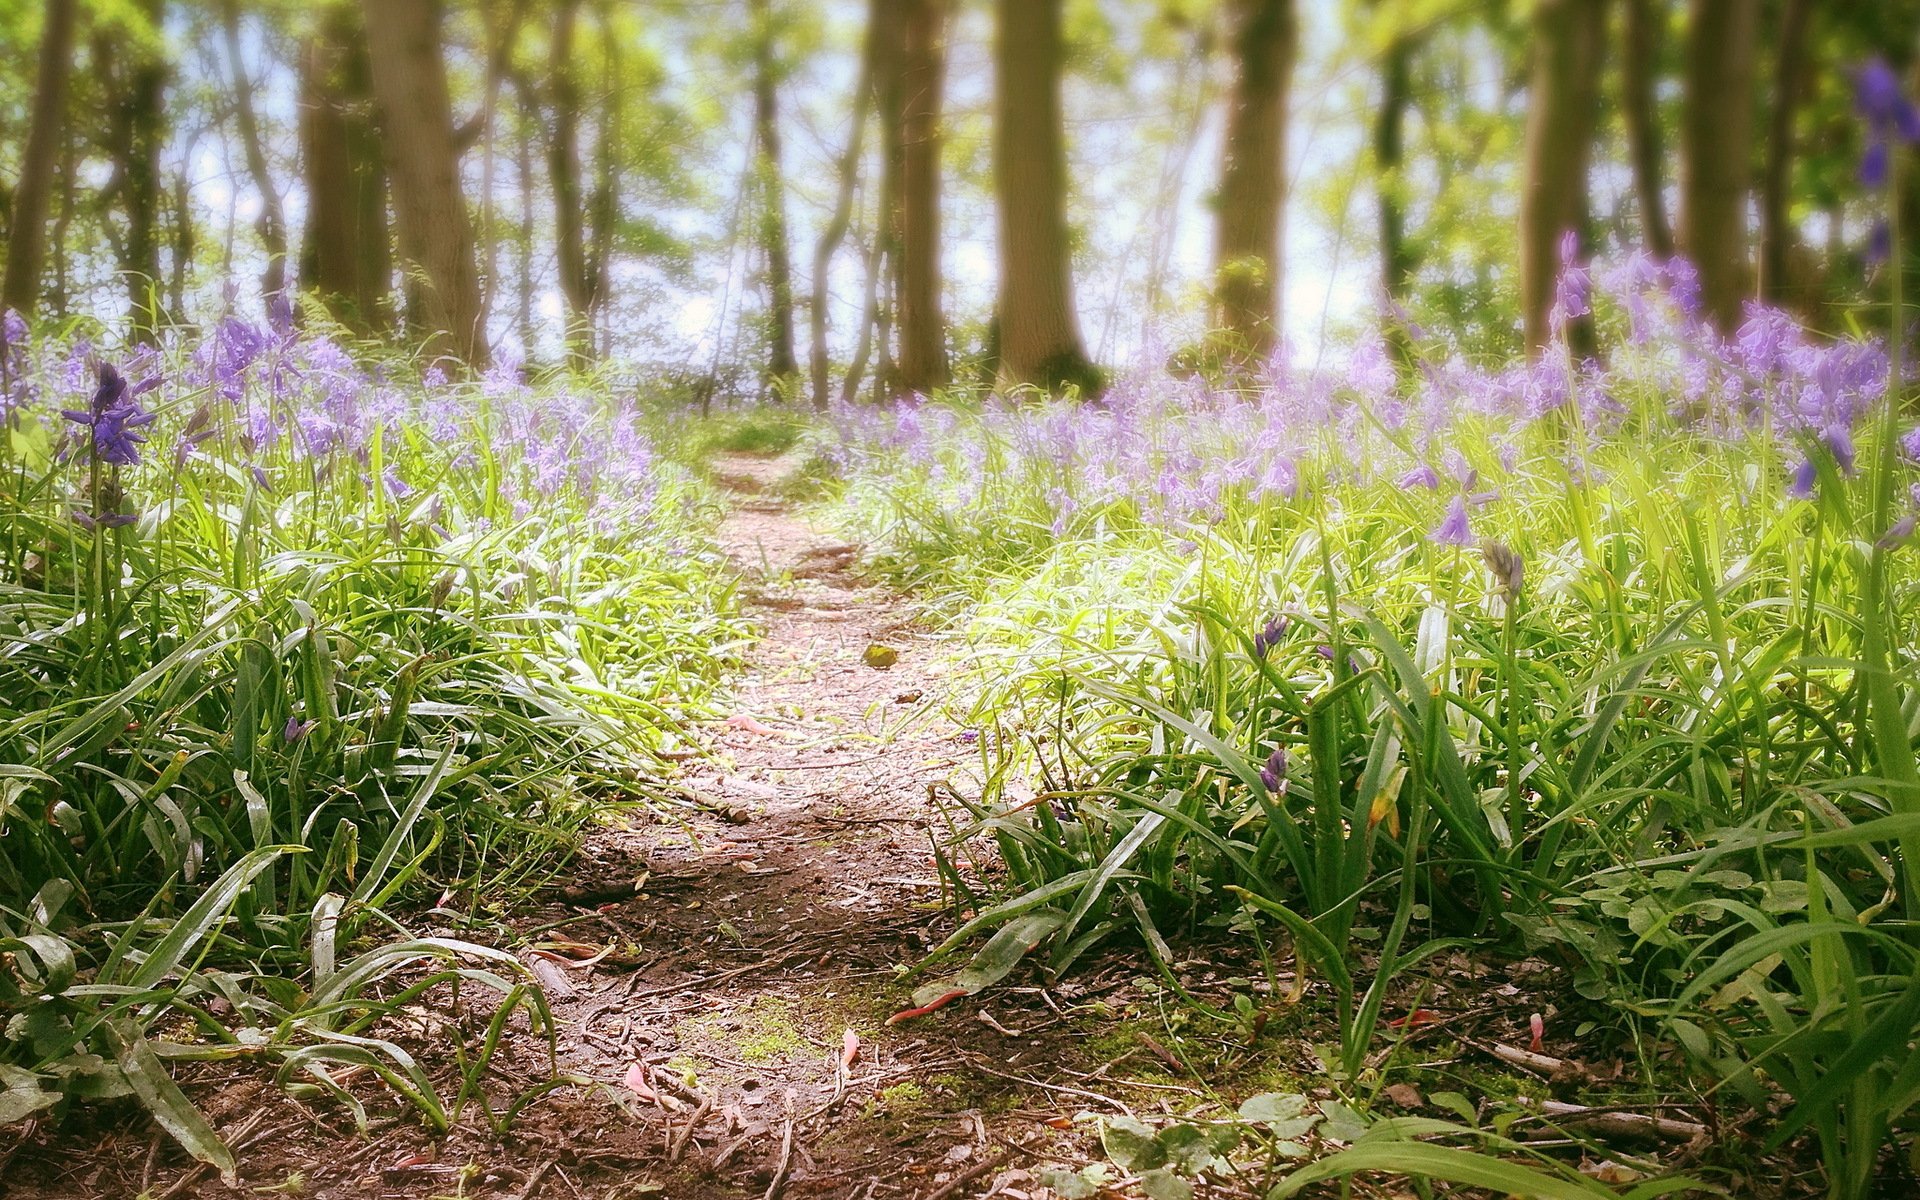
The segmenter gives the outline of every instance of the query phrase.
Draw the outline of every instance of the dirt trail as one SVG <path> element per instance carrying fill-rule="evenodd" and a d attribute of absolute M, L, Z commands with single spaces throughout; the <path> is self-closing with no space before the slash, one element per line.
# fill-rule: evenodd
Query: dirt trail
<path fill-rule="evenodd" d="M 910 623 L 902 599 L 854 576 L 858 550 L 821 534 L 774 497 L 786 463 L 731 455 L 717 469 L 736 501 L 719 534 L 761 628 L 735 692 L 733 716 L 707 733 L 709 756 L 689 763 L 682 779 L 699 806 L 665 823 L 644 815 L 592 834 L 561 888 L 511 920 L 527 937 L 523 958 L 544 982 L 557 1022 L 558 1088 L 545 1041 L 517 1023 L 494 1060 L 486 1101 L 495 1112 L 532 1095 L 502 1134 L 470 1103 L 450 1135 L 432 1140 L 410 1118 L 379 1118 L 364 1138 L 336 1102 L 301 1102 L 229 1064 L 186 1073 L 188 1090 L 240 1152 L 240 1179 L 224 1184 L 129 1112 L 79 1112 L 62 1131 L 0 1153 L 0 1197 L 301 1195 L 336 1200 L 383 1197 L 622 1198 L 851 1197 L 863 1200 L 1040 1195 L 1032 1181 L 1067 1114 L 1098 1103 L 1084 1071 L 1057 1085 L 1056 1063 L 1081 1059 L 1072 1006 L 1115 997 L 1116 982 L 999 989 L 992 997 L 889 1028 L 885 1018 L 908 1003 L 896 976 L 950 930 L 931 855 L 929 784 L 947 780 L 974 751 L 944 711 L 946 648 Z M 409 1028 L 381 1030 L 427 1062 L 444 1094 L 458 1092 L 451 1042 L 477 1048 L 489 1013 L 477 1006 L 415 1011 Z M 359 1090 L 371 1113 L 394 1113 L 393 1099 L 370 1081 Z M 872 646 L 895 659 L 883 670 L 868 661 Z"/>

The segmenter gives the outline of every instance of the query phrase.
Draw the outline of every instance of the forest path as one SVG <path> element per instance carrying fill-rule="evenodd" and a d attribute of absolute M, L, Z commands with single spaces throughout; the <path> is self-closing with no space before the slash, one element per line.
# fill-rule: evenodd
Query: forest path
<path fill-rule="evenodd" d="M 951 778 L 975 753 L 965 733 L 947 716 L 949 647 L 913 624 L 904 599 L 855 575 L 860 549 L 822 534 L 777 497 L 790 466 L 783 460 L 724 454 L 713 469 L 733 500 L 718 535 L 760 625 L 726 719 L 682 778 L 702 808 L 679 823 L 644 820 L 594 837 L 579 865 L 575 896 L 588 902 L 643 877 L 642 894 L 610 903 L 566 929 L 568 938 L 635 947 L 638 970 L 604 963 L 584 973 L 545 965 L 562 1027 L 562 1071 L 613 1083 L 631 1118 L 596 1145 L 573 1134 L 570 1148 L 581 1167 L 620 1161 L 664 1197 L 852 1197 L 866 1200 L 1023 1193 L 1031 1161 L 1015 1155 L 1004 1137 L 1008 1113 L 1035 1101 L 1057 1114 L 1045 1091 L 1012 1078 L 1058 1059 L 1064 1023 L 1036 988 L 994 998 L 999 1028 L 957 1005 L 935 1017 L 888 1027 L 886 1017 L 910 1003 L 895 977 L 950 930 L 932 855 L 930 786 Z M 875 646 L 894 658 L 885 668 L 868 661 Z M 1008 1027 L 1054 1031 L 1027 1040 Z M 572 1195 L 549 1186 L 531 1196 Z"/>
<path fill-rule="evenodd" d="M 733 498 L 718 535 L 759 623 L 726 718 L 713 723 L 677 781 L 697 804 L 594 827 L 562 880 L 505 914 L 504 939 L 542 982 L 555 1019 L 557 1065 L 546 1037 L 515 1017 L 481 1078 L 486 1111 L 518 1110 L 503 1129 L 490 1128 L 480 1102 L 466 1102 L 449 1134 L 430 1136 L 368 1072 L 345 1072 L 373 1120 L 364 1134 L 337 1101 L 291 1097 L 262 1073 L 217 1063 L 182 1072 L 187 1091 L 239 1153 L 239 1177 L 224 1182 L 130 1109 L 89 1108 L 18 1155 L 0 1140 L 0 1200 L 68 1200 L 106 1196 L 174 1200 L 284 1194 L 318 1200 L 950 1200 L 966 1196 L 1051 1197 L 1035 1180 L 1046 1164 L 1086 1153 L 1073 1113 L 1124 1108 L 1093 1090 L 1124 1086 L 1106 1073 L 1140 1048 L 1094 1027 L 1119 1017 L 1136 971 L 1117 965 L 1045 987 L 1011 985 L 894 1026 L 886 1019 L 912 1002 L 898 975 L 953 928 L 938 885 L 930 835 L 945 833 L 928 787 L 960 775 L 976 750 L 948 715 L 950 646 L 912 623 L 906 599 L 855 575 L 860 550 L 821 533 L 777 497 L 788 462 L 724 455 L 715 472 Z M 456 1043 L 470 1060 L 481 1052 L 494 1007 L 478 992 L 452 1001 L 439 990 L 376 1030 L 411 1050 L 449 1101 L 461 1091 Z M 428 933 L 467 938 L 474 929 L 427 919 Z M 898 656 L 886 670 L 865 661 L 875 644 Z"/>

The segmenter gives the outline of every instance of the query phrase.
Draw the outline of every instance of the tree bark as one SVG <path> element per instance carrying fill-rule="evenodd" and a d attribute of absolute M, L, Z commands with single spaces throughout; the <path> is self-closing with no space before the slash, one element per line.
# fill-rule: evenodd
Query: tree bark
<path fill-rule="evenodd" d="M 584 238 L 584 222 L 577 141 L 580 112 L 580 90 L 573 66 L 579 0 L 563 0 L 557 5 L 551 43 L 549 92 L 552 110 L 552 138 L 548 147 L 548 164 L 555 211 L 555 249 L 561 289 L 567 308 L 566 343 L 577 359 L 589 356 L 593 323 L 593 284 L 589 277 Z"/>
<path fill-rule="evenodd" d="M 1074 304 L 1069 239 L 1065 210 L 1067 188 L 1060 88 L 1062 61 L 1062 0 L 996 0 L 995 88 L 993 158 L 999 230 L 999 278 L 1000 376 L 1003 383 L 1035 385 L 1048 390 L 1077 385 L 1085 394 L 1099 391 L 1099 375 L 1085 355 Z"/>
<path fill-rule="evenodd" d="M 1663 0 L 1626 0 L 1621 102 L 1636 198 L 1640 213 L 1646 250 L 1663 261 L 1674 255 L 1673 237 L 1666 213 L 1662 164 L 1664 158 L 1655 95 L 1655 66 L 1664 26 Z"/>
<path fill-rule="evenodd" d="M 880 31 L 888 0 L 870 0 L 868 30 L 853 95 L 853 113 L 848 143 L 836 164 L 837 186 L 835 205 L 815 247 L 809 315 L 812 399 L 815 410 L 824 411 L 829 407 L 830 365 L 827 342 L 832 259 L 844 240 L 851 222 L 866 128 L 873 105 L 874 69 L 880 41 Z"/>
<path fill-rule="evenodd" d="M 1413 353 L 1405 317 L 1398 311 L 1407 299 L 1409 285 L 1416 265 L 1405 235 L 1404 166 L 1404 122 L 1411 91 L 1411 70 L 1414 41 L 1409 35 L 1396 35 L 1390 43 L 1382 63 L 1382 94 L 1373 129 L 1373 151 L 1378 180 L 1381 293 L 1388 303 L 1384 337 L 1399 363 L 1410 366 Z"/>
<path fill-rule="evenodd" d="M 262 293 L 266 296 L 280 295 L 285 285 L 287 242 L 281 196 L 271 174 L 251 97 L 252 85 L 245 72 L 240 37 L 240 8 L 238 0 L 223 0 L 221 11 L 225 48 L 234 89 L 234 111 L 246 165 L 263 204 L 255 228 L 268 258 L 262 277 Z"/>
<path fill-rule="evenodd" d="M 1770 116 L 1760 206 L 1761 234 L 1759 295 L 1769 303 L 1780 304 L 1793 300 L 1789 264 L 1795 239 L 1790 212 L 1791 173 L 1795 152 L 1795 121 L 1806 95 L 1810 76 L 1809 33 L 1814 7 L 1810 0 L 1787 0 L 1778 34 L 1772 108 Z"/>
<path fill-rule="evenodd" d="M 611 339 L 607 324 L 612 288 L 612 267 L 624 157 L 618 152 L 627 145 L 622 119 L 626 110 L 620 99 L 626 92 L 620 39 L 615 33 L 611 6 L 604 0 L 596 6 L 604 50 L 603 90 L 607 100 L 602 107 L 595 149 L 593 190 L 589 202 L 589 238 L 587 262 L 591 307 L 597 318 L 595 327 L 599 354 L 611 353 Z"/>
<path fill-rule="evenodd" d="M 1679 245 L 1699 272 L 1703 306 L 1722 331 L 1731 331 L 1739 322 L 1749 277 L 1746 212 L 1751 146 L 1752 98 L 1758 23 L 1758 0 L 1693 0 L 1685 55 L 1681 206 Z"/>
<path fill-rule="evenodd" d="M 156 54 L 137 48 L 113 88 L 108 121 L 108 143 L 115 170 L 103 194 L 117 199 L 126 225 L 118 248 L 119 270 L 127 293 L 129 338 L 137 343 L 155 341 L 162 320 L 159 210 L 163 190 L 158 159 L 164 138 L 164 95 L 168 74 L 167 64 Z M 117 51 L 126 49 L 126 39 L 110 40 L 104 32 L 95 39 L 95 54 L 102 64 L 114 64 Z M 143 0 L 139 12 L 155 31 L 162 27 L 164 15 L 163 0 Z M 120 75 L 109 67 L 109 75 Z"/>
<path fill-rule="evenodd" d="M 795 350 L 790 242 L 785 207 L 781 136 L 778 115 L 776 27 L 769 0 L 748 0 L 753 32 L 753 87 L 759 206 L 758 234 L 767 269 L 769 357 L 766 376 L 779 392 L 791 388 L 798 372 Z"/>
<path fill-rule="evenodd" d="M 301 253 L 302 284 L 318 296 L 336 320 L 359 336 L 388 332 L 391 323 L 392 264 L 386 176 L 372 114 L 370 66 L 355 10 L 332 8 L 319 33 L 301 49 L 299 125 L 308 208 Z"/>
<path fill-rule="evenodd" d="M 65 109 L 77 14 L 77 0 L 47 0 L 29 128 L 22 156 L 19 181 L 13 196 L 4 279 L 0 281 L 0 309 L 10 308 L 29 316 L 38 305 L 46 247 L 46 226 L 53 181 L 65 135 Z"/>
<path fill-rule="evenodd" d="M 1549 314 L 1560 264 L 1558 248 L 1564 232 L 1582 232 L 1587 218 L 1587 177 L 1591 148 L 1606 0 L 1541 0 L 1535 11 L 1523 190 L 1520 208 L 1520 259 L 1524 338 L 1530 352 L 1545 346 L 1550 341 Z"/>
<path fill-rule="evenodd" d="M 440 34 L 441 9 L 436 0 L 362 0 L 372 75 L 403 252 L 420 302 L 419 320 L 426 326 L 428 356 L 450 354 L 476 367 L 486 364 L 488 353 L 475 262 L 475 249 L 460 176 Z"/>
<path fill-rule="evenodd" d="M 899 349 L 895 386 L 901 393 L 929 393 L 948 382 L 949 372 L 941 294 L 940 188 L 941 120 L 948 0 L 902 0 L 898 29 L 902 37 L 898 59 L 900 156 L 895 239 L 899 256 L 897 302 Z"/>
<path fill-rule="evenodd" d="M 1228 9 L 1235 79 L 1228 107 L 1222 168 L 1216 203 L 1215 291 L 1219 322 L 1230 354 L 1249 362 L 1264 362 L 1271 356 L 1280 336 L 1279 299 L 1283 269 L 1286 138 L 1290 81 L 1297 52 L 1298 30 L 1293 0 L 1233 0 Z"/>

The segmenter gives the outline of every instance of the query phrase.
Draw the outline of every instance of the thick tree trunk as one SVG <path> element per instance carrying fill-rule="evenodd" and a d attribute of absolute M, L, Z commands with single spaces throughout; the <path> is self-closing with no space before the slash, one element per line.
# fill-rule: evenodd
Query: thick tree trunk
<path fill-rule="evenodd" d="M 1065 213 L 1067 188 L 1060 88 L 1062 61 L 1062 0 L 996 0 L 995 91 L 993 157 L 999 232 L 999 279 L 1000 375 L 1003 383 L 1035 385 L 1050 390 L 1077 384 L 1085 393 L 1099 390 L 1098 374 L 1086 357 L 1074 305 L 1068 224 Z"/>
<path fill-rule="evenodd" d="M 1373 129 L 1373 150 L 1378 182 L 1381 293 L 1389 305 L 1384 332 L 1387 343 L 1401 364 L 1411 364 L 1412 351 L 1405 318 L 1394 310 L 1405 304 L 1416 263 L 1405 236 L 1405 181 L 1400 173 L 1404 163 L 1404 119 L 1410 100 L 1413 38 L 1403 35 L 1391 40 L 1382 63 L 1382 94 Z"/>
<path fill-rule="evenodd" d="M 1273 352 L 1280 336 L 1279 299 L 1283 267 L 1286 139 L 1290 80 L 1297 52 L 1298 32 L 1293 0 L 1233 0 L 1228 9 L 1235 79 L 1228 107 L 1221 175 L 1216 201 L 1215 294 L 1218 307 L 1217 320 L 1233 356 L 1263 363 Z"/>
<path fill-rule="evenodd" d="M 879 35 L 888 0 L 871 0 L 866 41 L 853 95 L 853 114 L 848 142 L 835 167 L 838 181 L 834 208 L 815 248 L 809 313 L 811 386 L 813 406 L 823 412 L 829 407 L 830 363 L 827 344 L 832 260 L 844 239 L 851 222 L 866 129 L 873 104 L 874 68 L 880 42 Z"/>
<path fill-rule="evenodd" d="M 1663 151 L 1655 97 L 1656 62 L 1663 31 L 1663 0 L 1625 0 L 1626 6 L 1621 84 L 1621 101 L 1636 199 L 1640 211 L 1645 249 L 1663 261 L 1674 253 L 1673 237 L 1667 217 L 1662 167 Z"/>
<path fill-rule="evenodd" d="M 300 264 L 303 286 L 317 295 L 337 321 L 361 336 L 388 332 L 391 324 L 392 263 L 385 170 L 372 114 L 370 67 L 355 9 L 333 8 L 319 33 L 302 48 L 299 127 L 308 207 Z"/>
<path fill-rule="evenodd" d="M 552 139 L 548 147 L 548 164 L 555 211 L 555 249 L 561 289 L 567 308 L 567 342 L 571 353 L 582 359 L 588 356 L 593 325 L 593 286 L 589 276 L 584 238 L 584 221 L 577 142 L 580 119 L 580 89 L 573 65 L 579 0 L 561 0 L 557 7 L 551 41 L 549 88 L 552 112 Z"/>
<path fill-rule="evenodd" d="M 1721 330 L 1731 331 L 1739 322 L 1749 274 L 1746 210 L 1752 146 L 1751 124 L 1759 0 L 1693 0 L 1685 56 L 1681 207 L 1679 246 L 1699 271 L 1704 308 Z"/>
<path fill-rule="evenodd" d="M 285 286 L 287 242 L 281 196 L 270 171 L 251 96 L 253 85 L 245 73 L 240 34 L 240 6 L 238 0 L 223 0 L 221 11 L 225 48 L 234 89 L 234 113 L 247 168 L 263 203 L 255 228 L 268 257 L 262 278 L 262 295 L 273 296 L 280 294 Z"/>
<path fill-rule="evenodd" d="M 1795 153 L 1795 121 L 1805 97 L 1810 74 L 1809 33 L 1814 7 L 1812 0 L 1787 0 L 1778 35 L 1773 92 L 1760 205 L 1761 239 L 1759 289 L 1760 298 L 1777 305 L 1793 300 L 1789 263 L 1795 240 L 1790 213 L 1791 170 Z"/>
<path fill-rule="evenodd" d="M 488 356 L 471 231 L 461 180 L 440 37 L 441 10 L 437 0 L 362 0 L 375 92 L 402 247 L 420 303 L 419 319 L 427 328 L 427 354 L 449 353 L 474 366 L 484 365 Z"/>
<path fill-rule="evenodd" d="M 46 246 L 46 223 L 54 177 L 66 131 L 65 114 L 67 82 L 70 75 L 78 0 L 47 0 L 29 128 L 21 162 L 19 180 L 13 195 L 4 279 L 0 281 L 0 308 L 31 314 L 38 305 Z"/>
<path fill-rule="evenodd" d="M 753 29 L 753 87 L 759 206 L 758 235 L 766 264 L 768 288 L 768 379 L 781 391 L 790 388 L 798 371 L 795 350 L 791 253 L 785 206 L 781 137 L 778 116 L 776 28 L 768 0 L 748 0 Z"/>
<path fill-rule="evenodd" d="M 626 93 L 620 39 L 614 32 L 611 6 L 603 0 L 597 7 L 604 51 L 603 93 L 608 97 L 601 111 L 594 157 L 594 187 L 589 203 L 589 242 L 587 262 L 591 307 L 596 316 L 596 334 L 599 354 L 611 353 L 611 336 L 606 322 L 611 308 L 612 266 L 624 157 L 620 152 L 627 144 L 622 121 L 626 109 L 618 98 Z"/>
<path fill-rule="evenodd" d="M 1520 270 L 1525 343 L 1531 352 L 1550 341 L 1549 312 L 1560 267 L 1558 248 L 1564 232 L 1582 232 L 1587 216 L 1587 181 L 1606 0 L 1542 0 L 1535 9 L 1524 178 L 1520 209 Z"/>
<path fill-rule="evenodd" d="M 903 393 L 929 393 L 948 382 L 949 372 L 941 297 L 940 185 L 941 121 L 948 0 L 902 0 L 900 17 L 899 90 L 900 156 L 896 243 L 899 255 L 897 302 L 899 345 L 896 386 Z"/>

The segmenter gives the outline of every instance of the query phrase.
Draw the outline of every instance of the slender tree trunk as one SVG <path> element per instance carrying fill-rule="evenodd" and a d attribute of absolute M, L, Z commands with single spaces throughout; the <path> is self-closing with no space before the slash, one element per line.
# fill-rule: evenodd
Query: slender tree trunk
<path fill-rule="evenodd" d="M 46 0 L 29 129 L 21 160 L 19 180 L 13 196 L 4 279 L 0 281 L 0 309 L 11 309 L 30 315 L 38 305 L 46 246 L 46 224 L 54 176 L 66 130 L 65 115 L 67 82 L 70 73 L 77 13 L 77 0 Z"/>
<path fill-rule="evenodd" d="M 60 206 L 55 220 L 51 244 L 55 247 L 65 247 L 68 243 L 68 235 L 78 208 L 78 153 L 74 138 L 62 137 L 60 166 Z M 48 297 L 55 319 L 64 319 L 69 313 L 69 257 L 62 253 L 55 255 L 52 289 Z"/>
<path fill-rule="evenodd" d="M 517 269 L 516 322 L 521 339 L 523 361 L 532 362 L 535 352 L 533 252 L 535 240 L 535 192 L 532 112 L 537 111 L 531 100 L 531 87 L 523 96 L 516 162 L 520 198 L 518 226 L 516 232 Z"/>
<path fill-rule="evenodd" d="M 1759 295 L 1769 303 L 1780 304 L 1792 299 L 1789 263 L 1795 239 L 1790 214 L 1791 173 L 1795 152 L 1795 121 L 1804 100 L 1811 71 L 1809 27 L 1814 14 L 1812 0 L 1787 0 L 1778 35 L 1772 109 L 1770 116 L 1760 208 L 1761 232 Z"/>
<path fill-rule="evenodd" d="M 624 157 L 618 152 L 626 145 L 624 123 L 625 106 L 619 101 L 625 90 L 620 38 L 614 32 L 611 6 L 603 0 L 597 7 L 604 51 L 603 103 L 595 148 L 594 187 L 589 205 L 590 228 L 587 270 L 591 310 L 599 317 L 600 354 L 611 353 L 611 335 L 606 319 L 611 307 L 612 267 Z"/>
<path fill-rule="evenodd" d="M 899 59 L 901 147 L 897 221 L 899 354 L 896 386 L 904 393 L 929 393 L 948 382 L 949 373 L 941 292 L 940 190 L 941 114 L 945 69 L 945 39 L 949 0 L 903 0 L 899 29 L 902 36 Z"/>
<path fill-rule="evenodd" d="M 1215 289 L 1219 325 L 1226 337 L 1228 354 L 1252 362 L 1263 362 L 1271 356 L 1280 336 L 1279 299 L 1283 267 L 1286 133 L 1290 84 L 1299 34 L 1293 0 L 1233 0 L 1228 9 L 1235 80 L 1228 107 L 1222 168 L 1216 203 Z"/>
<path fill-rule="evenodd" d="M 778 116 L 776 27 L 769 0 L 748 0 L 753 29 L 755 126 L 760 202 L 759 237 L 767 265 L 769 296 L 768 328 L 769 342 L 768 378 L 783 394 L 798 373 L 795 350 L 790 242 L 785 209 L 781 137 Z"/>
<path fill-rule="evenodd" d="M 275 296 L 282 292 L 285 285 L 287 242 L 281 196 L 270 171 L 251 96 L 252 84 L 246 75 L 241 47 L 239 0 L 223 0 L 221 11 L 225 48 L 234 89 L 234 112 L 247 167 L 263 204 L 255 228 L 268 257 L 262 278 L 262 295 Z"/>
<path fill-rule="evenodd" d="M 587 358 L 591 339 L 593 298 L 587 270 L 578 148 L 580 113 L 580 89 L 573 65 L 579 0 L 562 0 L 556 7 L 549 70 L 553 136 L 548 148 L 548 164 L 555 211 L 555 249 L 560 284 L 567 308 L 566 342 L 577 359 Z"/>
<path fill-rule="evenodd" d="M 474 366 L 484 365 L 488 356 L 475 261 L 475 249 L 462 186 L 440 37 L 441 11 L 437 0 L 363 0 L 372 72 L 401 242 L 421 303 L 429 354 L 448 352 Z"/>
<path fill-rule="evenodd" d="M 1663 152 L 1655 95 L 1655 73 L 1659 47 L 1664 29 L 1664 0 L 1625 0 L 1626 7 L 1621 84 L 1622 114 L 1626 130 L 1636 198 L 1640 213 L 1646 250 L 1663 261 L 1674 254 L 1673 236 L 1667 217 L 1662 166 Z"/>
<path fill-rule="evenodd" d="M 300 270 L 304 286 L 318 296 L 336 320 L 360 336 L 388 332 L 391 322 L 392 265 L 385 170 L 372 114 L 370 68 L 356 9 L 332 8 L 319 33 L 301 49 L 300 137 L 307 197 L 307 220 L 302 243 Z"/>
<path fill-rule="evenodd" d="M 1746 210 L 1752 145 L 1751 125 L 1758 19 L 1758 0 L 1693 0 L 1685 52 L 1680 247 L 1699 271 L 1704 308 L 1722 330 L 1731 331 L 1739 322 L 1749 278 Z"/>
<path fill-rule="evenodd" d="M 130 338 L 148 343 L 157 338 L 162 318 L 159 212 L 163 190 L 158 159 L 164 138 L 164 95 L 168 74 L 167 63 L 157 55 L 137 48 L 119 95 L 115 97 L 110 121 L 116 166 L 117 191 L 126 223 L 119 268 L 128 293 Z M 156 31 L 163 25 L 163 0 L 142 0 L 142 14 Z"/>
<path fill-rule="evenodd" d="M 836 163 L 837 186 L 835 206 L 815 248 L 809 314 L 812 399 L 815 410 L 824 411 L 829 407 L 830 365 L 827 345 L 832 261 L 847 233 L 852 217 L 866 130 L 873 103 L 874 69 L 885 0 L 871 0 L 866 40 L 853 95 L 853 114 L 847 146 Z"/>
<path fill-rule="evenodd" d="M 1550 341 L 1549 314 L 1560 265 L 1558 250 L 1563 233 L 1583 233 L 1588 209 L 1587 183 L 1606 0 L 1542 0 L 1535 9 L 1524 184 L 1520 208 L 1520 269 L 1525 342 L 1529 350 L 1538 350 Z"/>
<path fill-rule="evenodd" d="M 188 155 L 183 155 L 180 167 L 174 172 L 171 191 L 171 237 L 169 275 L 169 301 L 177 319 L 186 312 L 186 284 L 195 251 L 195 232 L 192 215 L 190 167 L 192 147 L 190 143 Z"/>
<path fill-rule="evenodd" d="M 1402 366 L 1412 363 L 1412 350 L 1406 319 L 1398 310 L 1407 301 L 1409 285 L 1416 265 L 1405 235 L 1404 120 L 1410 100 L 1412 55 L 1415 47 L 1411 36 L 1399 35 L 1390 42 L 1382 62 L 1382 94 L 1373 129 L 1373 148 L 1378 184 L 1381 291 L 1390 309 L 1385 321 L 1385 340 Z"/>
<path fill-rule="evenodd" d="M 1005 383 L 1036 385 L 1049 390 L 1077 384 L 1086 394 L 1099 391 L 1099 375 L 1085 354 L 1074 305 L 1069 237 L 1065 208 L 1067 189 L 1060 81 L 1063 56 L 1061 0 L 996 0 L 995 91 L 993 157 L 999 231 L 999 278 L 1000 376 Z"/>

